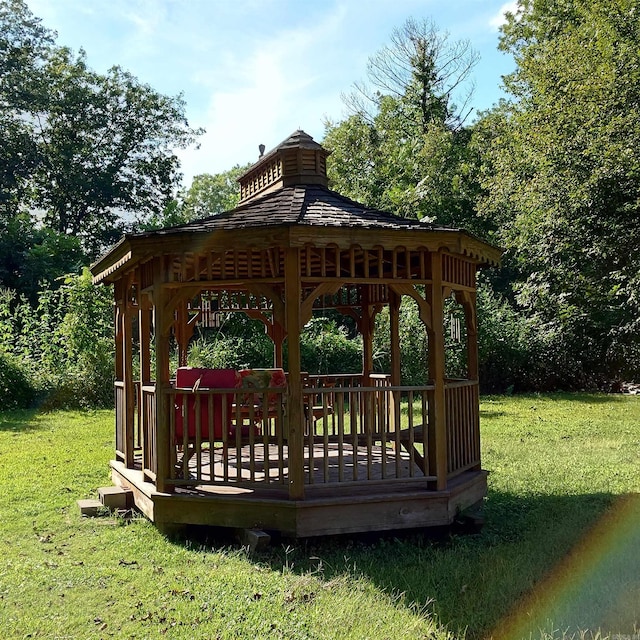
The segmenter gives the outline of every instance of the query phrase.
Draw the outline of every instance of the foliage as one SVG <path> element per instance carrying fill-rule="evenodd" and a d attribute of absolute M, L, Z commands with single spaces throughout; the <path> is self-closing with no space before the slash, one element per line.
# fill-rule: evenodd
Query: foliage
<path fill-rule="evenodd" d="M 426 329 L 419 317 L 416 303 L 411 298 L 402 300 L 399 319 L 401 375 L 401 385 L 422 385 L 428 383 L 428 341 Z M 377 372 L 388 373 L 391 369 L 391 339 L 389 310 L 385 306 L 376 317 L 373 344 L 374 367 Z"/>
<path fill-rule="evenodd" d="M 360 373 L 362 369 L 362 343 L 360 339 L 349 339 L 345 328 L 338 326 L 335 320 L 324 317 L 313 317 L 300 335 L 301 365 L 302 370 L 312 374 L 349 373 Z"/>
<path fill-rule="evenodd" d="M 0 290 L 0 349 L 13 356 L 28 373 L 46 408 L 62 407 L 111 406 L 113 402 L 114 358 L 112 295 L 109 287 L 96 287 L 92 284 L 90 272 L 86 268 L 80 276 L 68 276 L 58 290 L 42 289 L 36 306 L 9 290 Z"/>
<path fill-rule="evenodd" d="M 0 286 L 13 290 L 19 295 L 24 295 L 33 305 L 37 304 L 38 293 L 42 286 L 57 288 L 62 281 L 62 276 L 78 271 L 86 259 L 78 238 L 57 232 L 50 228 L 36 225 L 31 217 L 25 214 L 20 214 L 13 218 L 5 219 L 0 218 Z"/>
<path fill-rule="evenodd" d="M 234 209 L 238 204 L 240 196 L 238 178 L 248 169 L 250 165 L 241 166 L 237 165 L 230 170 L 215 174 L 200 174 L 194 177 L 191 185 L 188 190 L 179 193 L 177 197 L 170 201 L 160 215 L 154 215 L 142 226 L 146 229 L 155 229 L 176 226 Z"/>
<path fill-rule="evenodd" d="M 248 164 L 243 166 L 237 165 L 227 171 L 215 174 L 200 174 L 195 176 L 190 187 L 185 194 L 182 207 L 187 220 L 194 220 L 203 218 L 230 210 L 237 206 L 240 196 L 238 178 L 246 172 L 250 165 Z"/>
<path fill-rule="evenodd" d="M 123 214 L 136 215 L 142 219 L 161 212 L 169 202 L 180 179 L 178 159 L 174 150 L 190 145 L 201 131 L 190 129 L 184 113 L 185 106 L 181 97 L 170 98 L 159 94 L 119 67 L 112 67 L 104 75 L 89 70 L 83 50 L 75 55 L 67 48 L 55 45 L 55 37 L 34 18 L 22 0 L 3 0 L 0 4 L 0 32 L 5 34 L 0 41 L 0 103 L 4 105 L 2 128 L 12 160 L 3 173 L 0 217 L 10 216 L 36 208 L 42 211 L 44 223 L 58 233 L 78 236 L 92 255 L 117 238 L 124 228 Z M 18 161 L 21 147 L 28 151 L 26 159 Z"/>
<path fill-rule="evenodd" d="M 501 47 L 514 55 L 518 67 L 505 83 L 515 100 L 498 106 L 478 127 L 486 192 L 481 203 L 481 212 L 499 223 L 498 241 L 507 248 L 507 268 L 514 280 L 504 290 L 514 308 L 536 326 L 545 341 L 561 349 L 577 380 L 600 375 L 609 379 L 638 376 L 638 354 L 640 258 L 636 249 L 640 220 L 637 214 L 640 197 L 640 112 L 636 107 L 640 98 L 640 26 L 633 1 L 572 0 L 564 3 L 522 0 L 504 28 Z"/>
<path fill-rule="evenodd" d="M 449 43 L 447 35 L 439 33 L 432 22 L 409 20 L 392 34 L 391 43 L 369 59 L 368 73 L 373 89 L 357 84 L 353 93 L 345 99 L 353 114 L 339 124 L 327 120 L 324 144 L 332 153 L 328 161 L 328 171 L 333 188 L 365 204 L 395 212 L 406 217 L 421 218 L 447 226 L 461 226 L 482 233 L 485 224 L 474 215 L 474 199 L 477 191 L 475 168 L 478 161 L 469 148 L 469 131 L 462 126 L 466 116 L 464 104 L 459 108 L 453 103 L 453 96 L 467 85 L 470 73 L 477 60 L 477 55 L 465 41 Z"/>
<path fill-rule="evenodd" d="M 96 496 L 97 487 L 109 485 L 109 461 L 113 455 L 113 412 L 0 412 L 0 502 L 0 538 L 6 542 L 5 561 L 0 572 L 0 636 L 8 639 L 41 636 L 180 638 L 312 638 L 316 640 L 369 638 L 473 640 L 486 637 L 539 638 L 612 638 L 633 634 L 633 623 L 639 623 L 638 500 L 640 469 L 637 446 L 640 405 L 638 398 L 579 394 L 554 394 L 482 399 L 483 466 L 490 471 L 485 528 L 478 534 L 432 536 L 426 531 L 370 536 L 348 536 L 277 543 L 260 555 L 250 555 L 216 532 L 191 530 L 186 539 L 169 540 L 142 517 L 80 518 L 75 500 Z"/>
<path fill-rule="evenodd" d="M 5 410 L 22 409 L 30 407 L 34 401 L 36 393 L 31 381 L 29 374 L 17 359 L 7 354 L 0 350 L 0 405 Z"/>

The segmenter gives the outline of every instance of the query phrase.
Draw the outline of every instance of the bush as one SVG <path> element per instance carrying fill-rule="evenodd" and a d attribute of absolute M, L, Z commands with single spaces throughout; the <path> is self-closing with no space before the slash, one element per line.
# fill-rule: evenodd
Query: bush
<path fill-rule="evenodd" d="M 301 369 L 312 374 L 347 373 L 359 373 L 362 369 L 362 342 L 360 338 L 348 339 L 346 328 L 338 326 L 335 320 L 322 317 L 312 318 L 301 335 Z"/>
<path fill-rule="evenodd" d="M 93 286 L 90 272 L 86 268 L 81 275 L 67 277 L 57 291 L 43 286 L 35 309 L 24 296 L 18 297 L 13 291 L 0 290 L 0 348 L 13 357 L 25 374 L 33 380 L 33 397 L 42 395 L 44 408 L 113 407 L 114 355 L 112 294 L 110 288 Z"/>
<path fill-rule="evenodd" d="M 31 382 L 29 374 L 15 358 L 7 354 L 0 352 L 0 406 L 5 410 L 19 409 L 28 408 L 34 404 L 36 397 L 36 391 Z"/>
<path fill-rule="evenodd" d="M 246 337 L 217 335 L 213 336 L 202 335 L 190 345 L 188 360 L 189 366 L 211 368 L 230 368 L 239 369 L 248 367 L 263 368 L 273 366 L 273 345 L 269 338 L 264 333 Z"/>
<path fill-rule="evenodd" d="M 596 387 L 603 382 L 595 378 L 589 371 L 575 346 L 570 343 L 572 336 L 563 327 L 560 321 L 554 323 L 544 322 L 537 316 L 528 317 L 511 306 L 488 287 L 483 285 L 478 288 L 479 366 L 481 390 L 486 393 L 499 393 L 517 391 L 549 391 L 561 389 L 569 390 Z"/>

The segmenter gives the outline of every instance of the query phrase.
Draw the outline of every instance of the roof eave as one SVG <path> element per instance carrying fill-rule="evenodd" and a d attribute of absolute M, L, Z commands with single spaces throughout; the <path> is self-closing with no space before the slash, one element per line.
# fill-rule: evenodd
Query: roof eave
<path fill-rule="evenodd" d="M 131 243 L 131 236 L 125 235 L 112 247 L 95 262 L 90 267 L 94 284 L 113 281 L 113 276 L 124 268 L 129 265 L 133 257 L 133 253 Z"/>

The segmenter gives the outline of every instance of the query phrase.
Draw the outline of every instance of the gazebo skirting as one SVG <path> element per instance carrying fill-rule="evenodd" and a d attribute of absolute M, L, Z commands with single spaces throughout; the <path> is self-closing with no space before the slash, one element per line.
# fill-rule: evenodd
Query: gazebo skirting
<path fill-rule="evenodd" d="M 449 525 L 461 511 L 481 501 L 486 494 L 486 473 L 480 469 L 477 381 L 449 379 L 444 386 L 445 422 L 440 434 L 432 427 L 436 388 L 433 384 L 417 387 L 390 387 L 388 376 L 371 376 L 364 382 L 361 376 L 312 376 L 303 389 L 303 423 L 296 428 L 288 423 L 286 387 L 255 390 L 248 394 L 245 389 L 184 389 L 171 386 L 161 391 L 169 423 L 163 438 L 159 441 L 155 415 L 158 390 L 154 384 L 138 385 L 133 407 L 135 428 L 131 434 L 124 428 L 126 407 L 122 384 L 116 383 L 117 458 L 111 464 L 114 483 L 132 489 L 136 506 L 157 525 L 167 527 L 189 524 L 274 530 L 293 537 Z"/>

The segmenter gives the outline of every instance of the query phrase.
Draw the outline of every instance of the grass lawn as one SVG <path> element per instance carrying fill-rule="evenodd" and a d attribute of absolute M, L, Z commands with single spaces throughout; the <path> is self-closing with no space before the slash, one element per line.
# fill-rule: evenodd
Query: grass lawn
<path fill-rule="evenodd" d="M 143 518 L 80 518 L 76 499 L 97 496 L 97 487 L 109 485 L 108 461 L 113 454 L 113 412 L 0 413 L 0 542 L 4 554 L 0 566 L 0 638 L 284 638 L 299 639 L 538 638 L 589 637 L 640 634 L 640 398 L 581 394 L 484 398 L 481 407 L 484 467 L 490 471 L 485 527 L 479 535 L 446 534 L 436 537 L 414 532 L 396 535 L 339 537 L 276 544 L 264 554 L 251 557 L 224 538 L 200 535 L 181 541 L 168 540 Z"/>

